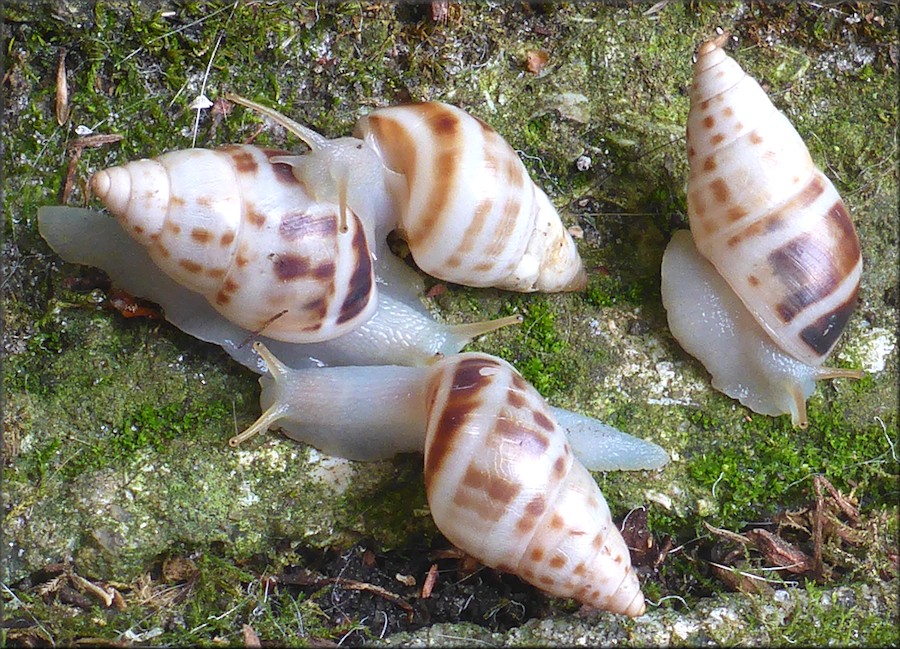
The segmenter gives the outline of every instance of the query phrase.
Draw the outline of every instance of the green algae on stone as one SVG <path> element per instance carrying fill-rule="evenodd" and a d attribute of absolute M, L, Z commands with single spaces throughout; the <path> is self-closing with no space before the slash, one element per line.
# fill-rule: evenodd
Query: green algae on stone
<path fill-rule="evenodd" d="M 550 642 L 726 642 L 896 644 L 895 598 L 873 570 L 856 567 L 852 586 L 784 590 L 775 601 L 719 593 L 724 589 L 704 563 L 703 521 L 739 531 L 744 522 L 803 504 L 809 498 L 811 474 L 823 473 L 845 492 L 855 487 L 865 515 L 876 519 L 896 502 L 897 356 L 896 71 L 895 7 L 855 4 L 669 3 L 663 6 L 565 3 L 544 8 L 460 3 L 446 24 L 430 23 L 427 9 L 385 4 L 185 3 L 173 4 L 43 2 L 8 5 L 4 129 L 4 487 L 4 581 L 22 604 L 61 644 L 92 636 L 169 644 L 240 640 L 240 624 L 252 624 L 264 641 L 307 642 L 338 628 L 311 599 L 266 591 L 257 558 L 275 572 L 304 562 L 303 548 L 344 548 L 364 536 L 385 549 L 433 535 L 415 456 L 365 466 L 333 461 L 273 433 L 233 452 L 225 440 L 257 416 L 256 376 L 162 322 L 132 322 L 105 308 L 102 292 L 76 294 L 64 280 L 80 271 L 58 261 L 36 234 L 37 207 L 58 202 L 76 127 L 126 136 L 120 144 L 82 152 L 71 204 L 85 201 L 82 182 L 98 168 L 191 145 L 197 112 L 187 108 L 202 90 L 213 101 L 228 90 L 266 101 L 330 136 L 347 134 L 358 117 L 375 107 L 407 100 L 439 99 L 460 105 L 492 125 L 518 150 L 532 175 L 561 209 L 564 222 L 585 229 L 579 247 L 592 274 L 586 295 L 523 296 L 454 287 L 431 303 L 439 319 L 459 323 L 518 311 L 527 317 L 521 328 L 495 332 L 472 346 L 516 361 L 553 403 L 599 417 L 667 447 L 674 460 L 663 472 L 597 476 L 618 519 L 642 503 L 657 539 L 669 533 L 683 548 L 646 579 L 651 599 L 680 596 L 688 605 L 677 612 L 671 599 L 635 623 L 606 616 L 534 620 L 504 635 L 440 624 L 429 630 L 432 643 L 469 637 L 499 644 Z M 844 196 L 858 230 L 866 264 L 858 310 L 832 360 L 868 370 L 864 381 L 821 384 L 810 401 L 811 429 L 800 434 L 784 419 L 757 416 L 710 388 L 708 375 L 670 337 L 658 295 L 658 260 L 672 230 L 685 226 L 683 130 L 693 51 L 719 26 L 737 36 L 735 58 L 771 92 Z M 148 609 L 122 585 L 130 609 L 79 611 L 36 595 L 21 579 L 70 556 L 85 576 L 127 582 L 174 554 L 195 555 L 200 577 L 182 601 Z M 217 117 L 201 112 L 197 145 L 242 141 L 264 125 L 256 143 L 301 149 L 300 144 L 246 110 Z M 63 128 L 54 122 L 54 82 L 60 46 L 66 47 L 72 118 Z M 522 53 L 533 46 L 549 52 L 548 66 L 539 77 L 522 69 Z M 373 640 L 381 632 L 381 614 L 366 622 Z M 582 172 L 574 162 L 585 153 L 593 162 Z M 336 642 L 364 616 L 332 635 Z"/>

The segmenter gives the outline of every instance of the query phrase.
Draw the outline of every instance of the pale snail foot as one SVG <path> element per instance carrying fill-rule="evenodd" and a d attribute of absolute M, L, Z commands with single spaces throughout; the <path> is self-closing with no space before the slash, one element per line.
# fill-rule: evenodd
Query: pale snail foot
<path fill-rule="evenodd" d="M 292 409 L 290 399 L 281 397 L 281 392 L 276 392 L 272 405 L 249 427 L 229 440 L 229 446 L 235 447 L 274 426 L 280 420 L 289 416 Z M 519 314 L 493 320 L 447 326 L 448 335 L 463 344 L 476 336 L 507 326 L 522 323 L 523 317 Z M 290 389 L 288 385 L 293 378 L 300 376 L 301 372 L 290 368 L 282 362 L 262 343 L 258 341 L 253 343 L 252 348 L 265 362 L 272 381 L 276 387 L 285 387 L 285 392 Z M 447 356 L 441 351 L 437 351 L 426 364 L 429 367 L 443 360 Z M 326 369 L 312 370 L 324 378 Z M 373 373 L 380 370 L 372 368 Z M 364 398 L 361 394 L 360 401 Z"/>
<path fill-rule="evenodd" d="M 257 342 L 252 347 L 264 360 L 269 371 L 260 378 L 262 416 L 229 442 L 232 447 L 277 424 L 293 439 L 315 446 L 321 451 L 351 459 L 384 459 L 401 452 L 424 450 L 428 383 L 436 376 L 449 377 L 457 365 L 466 359 L 483 358 L 488 365 L 509 373 L 514 372 L 512 367 L 496 358 L 481 354 L 436 353 L 425 366 L 411 367 L 392 365 L 293 369 L 279 360 L 267 346 Z M 653 443 L 630 435 L 590 417 L 549 405 L 541 400 L 542 421 L 557 426 L 565 435 L 574 454 L 586 468 L 592 471 L 637 470 L 657 470 L 670 461 L 666 450 Z M 520 385 L 531 392 L 535 390 L 519 377 Z M 517 321 L 516 315 L 506 320 Z M 485 422 L 494 421 L 487 415 Z"/>
<path fill-rule="evenodd" d="M 712 265 L 698 253 L 689 230 L 681 230 L 674 233 L 663 257 L 661 290 L 670 330 L 677 341 L 689 354 L 699 360 L 711 375 L 713 387 L 740 402 L 757 413 L 772 416 L 790 414 L 794 426 L 805 428 L 808 424 L 805 402 L 814 391 L 816 381 L 833 378 L 860 378 L 863 374 L 859 370 L 816 367 L 800 362 L 781 350 L 768 336 Z"/>
<path fill-rule="evenodd" d="M 54 251 L 69 262 L 103 269 L 117 286 L 136 296 L 150 300 L 160 305 L 167 320 L 183 331 L 201 340 L 219 345 L 235 360 L 257 373 L 263 372 L 258 356 L 248 344 L 242 344 L 252 333 L 226 319 L 201 295 L 181 285 L 160 270 L 151 258 L 146 247 L 127 234 L 118 220 L 92 210 L 46 205 L 38 210 L 38 225 L 40 233 Z M 371 319 L 345 335 L 321 343 L 293 344 L 262 337 L 266 345 L 287 365 L 293 368 L 345 365 L 425 365 L 432 363 L 435 353 L 455 354 L 473 337 L 496 327 L 510 323 L 516 316 L 479 325 L 445 325 L 434 320 L 417 297 L 419 285 L 412 281 L 418 277 L 388 253 L 379 263 L 379 305 Z M 380 272 L 389 270 L 387 281 L 381 282 Z"/>

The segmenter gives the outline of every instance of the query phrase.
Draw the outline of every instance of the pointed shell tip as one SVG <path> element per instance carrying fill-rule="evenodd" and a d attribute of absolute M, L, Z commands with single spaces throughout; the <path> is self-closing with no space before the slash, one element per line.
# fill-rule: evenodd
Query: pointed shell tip
<path fill-rule="evenodd" d="M 90 184 L 91 191 L 99 198 L 102 200 L 108 195 L 111 187 L 111 180 L 110 175 L 105 169 L 97 172 L 91 177 Z"/>
<path fill-rule="evenodd" d="M 715 50 L 723 47 L 729 38 L 728 32 L 723 32 L 725 33 L 719 34 L 703 43 L 698 50 L 698 56 L 704 56 L 709 54 Z"/>

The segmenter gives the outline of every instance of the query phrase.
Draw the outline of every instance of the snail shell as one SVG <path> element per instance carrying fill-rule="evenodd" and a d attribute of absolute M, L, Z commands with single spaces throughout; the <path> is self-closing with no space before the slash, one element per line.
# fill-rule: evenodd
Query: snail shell
<path fill-rule="evenodd" d="M 690 94 L 691 102 L 687 131 L 689 165 L 688 208 L 691 230 L 698 249 L 715 267 L 762 326 L 785 352 L 808 365 L 820 365 L 834 346 L 855 307 L 862 267 L 858 238 L 845 206 L 830 180 L 814 164 L 806 146 L 785 115 L 776 109 L 758 83 L 722 50 L 723 38 L 705 43 L 700 47 Z"/>
<path fill-rule="evenodd" d="M 233 144 L 216 150 L 192 149 L 167 153 L 151 160 L 144 159 L 101 171 L 92 176 L 91 189 L 120 221 L 125 231 L 146 247 L 152 259 L 166 274 L 187 288 L 202 294 L 217 311 L 246 330 L 265 331 L 268 337 L 290 342 L 312 342 L 331 339 L 355 328 L 373 316 L 377 303 L 372 257 L 364 225 L 353 212 L 342 215 L 337 204 L 315 202 L 285 166 L 269 161 L 283 152 Z"/>
<path fill-rule="evenodd" d="M 518 291 L 559 291 L 582 290 L 586 285 L 586 275 L 573 240 L 547 196 L 531 179 L 516 152 L 492 127 L 456 107 L 435 101 L 379 109 L 360 119 L 354 132 L 378 152 L 385 167 L 399 175 L 387 175 L 389 191 L 401 209 L 399 227 L 420 269 L 447 281 L 474 286 L 491 286 Z"/>
<path fill-rule="evenodd" d="M 295 174 L 311 187 L 316 187 L 321 199 L 340 203 L 339 192 L 344 191 L 348 205 L 384 234 L 395 226 L 407 242 L 419 268 L 440 279 L 470 286 L 490 286 L 517 291 L 573 291 L 585 289 L 587 276 L 574 242 L 545 193 L 535 185 L 515 151 L 492 127 L 456 107 L 438 102 L 417 103 L 379 109 L 360 119 L 354 130 L 356 138 L 327 139 L 269 108 L 230 94 L 228 98 L 266 114 L 305 140 L 312 150 L 308 154 L 277 159 L 293 165 Z"/>
<path fill-rule="evenodd" d="M 669 458 L 663 449 L 583 416 L 552 407 L 504 360 L 484 354 L 468 353 L 445 358 L 428 367 L 349 367 L 290 370 L 258 342 L 254 347 L 264 357 L 270 373 L 261 377 L 263 416 L 231 442 L 233 446 L 277 423 L 292 437 L 330 453 L 358 459 L 378 459 L 401 452 L 424 451 L 426 493 L 436 525 L 450 541 L 485 564 L 512 573 L 557 596 L 572 597 L 592 606 L 633 616 L 643 614 L 644 603 L 625 543 L 614 524 L 602 494 L 582 462 L 597 470 L 660 468 Z"/>
<path fill-rule="evenodd" d="M 696 355 L 713 375 L 714 385 L 759 413 L 776 415 L 790 412 L 795 426 L 806 427 L 805 399 L 811 394 L 816 379 L 860 376 L 859 372 L 820 367 L 836 343 L 855 306 L 863 266 L 856 231 L 834 186 L 812 162 L 808 149 L 787 118 L 775 108 L 759 84 L 722 50 L 726 35 L 701 45 L 695 67 L 687 129 L 687 148 L 690 173 L 688 184 L 688 211 L 693 242 L 675 236 L 664 258 L 662 292 L 672 332 L 689 352 Z M 687 258 L 695 252 L 694 245 L 724 282 L 709 280 L 704 264 Z M 732 292 L 737 300 L 721 295 L 720 291 Z"/>
<path fill-rule="evenodd" d="M 410 294 L 406 269 L 381 259 L 377 265 L 379 293 L 377 309 L 371 318 L 350 331 L 330 340 L 313 343 L 290 343 L 279 341 L 241 327 L 228 320 L 201 295 L 186 288 L 162 272 L 149 256 L 148 249 L 126 234 L 118 220 L 90 210 L 69 207 L 47 206 L 38 210 L 38 230 L 54 251 L 69 262 L 101 268 L 111 277 L 115 285 L 134 295 L 151 300 L 162 307 L 167 320 L 183 331 L 201 340 L 220 345 L 234 359 L 256 372 L 264 372 L 264 366 L 248 342 L 254 338 L 262 339 L 286 364 L 296 368 L 323 365 L 380 365 L 389 364 L 422 365 L 431 363 L 437 355 L 450 355 L 457 352 L 474 337 L 521 320 L 518 316 L 457 325 L 439 323 L 433 319 L 416 296 Z"/>
<path fill-rule="evenodd" d="M 574 598 L 593 607 L 631 616 L 642 615 L 646 607 L 627 547 L 611 517 L 609 508 L 595 481 L 572 453 L 565 434 L 553 418 L 540 394 L 504 361 L 482 354 L 462 354 L 446 360 L 442 371 L 429 384 L 427 396 L 428 425 L 425 454 L 425 479 L 428 502 L 437 526 L 451 542 L 489 566 L 512 573 L 554 595 Z"/>

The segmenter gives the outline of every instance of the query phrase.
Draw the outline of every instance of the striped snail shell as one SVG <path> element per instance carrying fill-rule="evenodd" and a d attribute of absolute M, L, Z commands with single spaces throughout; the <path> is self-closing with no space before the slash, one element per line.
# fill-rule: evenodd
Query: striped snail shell
<path fill-rule="evenodd" d="M 440 279 L 469 286 L 494 287 L 523 292 L 540 291 L 550 292 L 583 290 L 588 280 L 575 244 L 545 193 L 533 182 L 515 151 L 493 128 L 459 108 L 439 102 L 416 103 L 378 109 L 360 119 L 354 130 L 355 138 L 328 139 L 266 107 L 232 94 L 227 98 L 260 111 L 298 135 L 311 147 L 310 153 L 278 159 L 293 165 L 295 173 L 309 186 L 332 189 L 331 202 L 340 200 L 333 194 L 344 190 L 348 204 L 359 214 L 368 216 L 381 235 L 394 228 L 407 240 L 412 256 L 422 270 Z"/>
<path fill-rule="evenodd" d="M 719 384 L 734 386 L 729 393 L 759 412 L 774 414 L 791 412 L 795 426 L 806 427 L 805 399 L 812 391 L 813 380 L 838 376 L 859 376 L 858 372 L 822 368 L 855 307 L 863 264 L 857 235 L 843 202 L 829 179 L 815 166 L 804 143 L 786 116 L 776 109 L 758 83 L 721 49 L 727 35 L 701 44 L 695 66 L 687 128 L 687 148 L 690 171 L 687 196 L 691 232 L 696 249 L 712 266 L 781 355 L 762 354 L 772 358 L 762 376 L 749 382 L 769 385 L 765 390 L 780 397 L 757 398 L 747 382 L 729 373 L 747 370 L 743 361 L 734 361 L 734 369 L 725 369 L 721 358 L 740 346 L 730 342 L 731 351 L 717 349 L 700 339 L 692 345 Z M 673 256 L 664 266 L 663 295 L 673 332 L 682 331 L 675 336 L 693 336 L 692 327 L 673 323 L 673 319 L 698 319 L 706 313 L 682 293 L 672 278 L 677 272 Z M 795 363 L 807 368 L 808 382 L 786 377 L 783 368 Z M 740 326 L 756 336 L 756 330 L 749 324 Z M 683 312 L 689 303 L 698 314 Z M 685 251 L 692 247 L 689 242 L 679 242 Z"/>
<path fill-rule="evenodd" d="M 608 505 L 593 478 L 575 458 L 562 428 L 557 424 L 542 397 L 504 360 L 481 354 L 462 354 L 445 360 L 445 368 L 429 383 L 427 397 L 428 423 L 425 454 L 425 479 L 428 501 L 436 525 L 450 541 L 489 566 L 511 573 L 556 596 L 574 598 L 593 607 L 631 616 L 641 616 L 645 610 L 644 598 L 624 540 L 613 522 Z"/>
<path fill-rule="evenodd" d="M 582 290 L 586 285 L 586 275 L 575 244 L 545 193 L 532 180 L 516 152 L 492 127 L 456 107 L 436 101 L 379 109 L 362 118 L 354 131 L 379 153 L 385 167 L 400 175 L 388 175 L 390 193 L 400 207 L 400 233 L 407 241 L 416 263 L 426 272 L 447 281 L 474 286 L 490 286 L 519 291 L 557 291 Z"/>
<path fill-rule="evenodd" d="M 126 234 L 118 220 L 91 210 L 58 206 L 45 206 L 38 209 L 38 226 L 41 235 L 58 255 L 69 262 L 104 269 L 115 285 L 136 296 L 151 300 L 161 306 L 166 319 L 181 330 L 201 340 L 219 345 L 238 362 L 259 373 L 265 372 L 263 365 L 249 343 L 252 338 L 262 340 L 287 364 L 295 368 L 329 365 L 382 365 L 389 364 L 424 365 L 433 362 L 436 356 L 455 354 L 474 337 L 522 320 L 520 316 L 462 324 L 445 324 L 435 320 L 410 288 L 407 268 L 380 260 L 376 267 L 379 290 L 377 308 L 370 319 L 338 337 L 314 343 L 293 343 L 275 340 L 267 336 L 269 329 L 250 331 L 235 324 L 218 311 L 200 294 L 190 290 L 163 273 L 150 257 L 148 249 Z"/>
<path fill-rule="evenodd" d="M 143 159 L 95 173 L 90 188 L 119 220 L 126 232 L 146 247 L 153 261 L 176 282 L 203 295 L 215 309 L 239 326 L 252 331 L 265 330 L 267 337 L 292 342 L 312 342 L 330 339 L 355 328 L 373 316 L 377 303 L 372 257 L 364 225 L 354 213 L 340 210 L 338 204 L 315 202 L 286 166 L 270 160 L 286 152 L 233 144 L 216 150 L 192 149 L 170 152 L 151 160 Z"/>
<path fill-rule="evenodd" d="M 261 377 L 263 416 L 231 442 L 233 446 L 274 425 L 281 426 L 290 437 L 311 444 L 328 453 L 365 460 L 388 457 L 398 452 L 424 451 L 426 492 L 435 524 L 451 542 L 485 564 L 512 573 L 553 595 L 574 598 L 590 606 L 634 616 L 644 613 L 644 602 L 626 545 L 612 520 L 606 501 L 584 464 L 595 470 L 660 468 L 669 458 L 662 448 L 575 413 L 552 407 L 505 361 L 485 354 L 468 353 L 446 357 L 427 367 L 372 366 L 290 370 L 258 342 L 254 347 L 265 359 L 270 374 Z"/>

